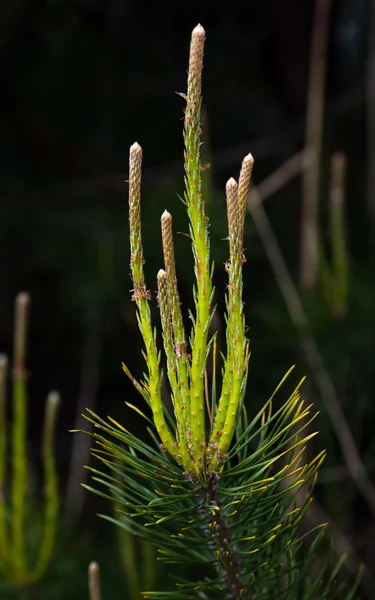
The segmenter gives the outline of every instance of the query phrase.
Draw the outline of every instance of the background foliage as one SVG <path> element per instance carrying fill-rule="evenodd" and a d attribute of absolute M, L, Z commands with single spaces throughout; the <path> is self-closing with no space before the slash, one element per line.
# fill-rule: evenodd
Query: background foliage
<path fill-rule="evenodd" d="M 122 598 L 125 578 L 115 540 L 118 535 L 94 516 L 104 508 L 99 498 L 80 494 L 78 483 L 86 477 L 80 465 L 87 460 L 85 442 L 74 442 L 68 432 L 85 405 L 127 423 L 134 432 L 142 432 L 142 425 L 124 405 L 124 400 L 134 401 L 134 392 L 120 369 L 123 360 L 137 376 L 142 372 L 141 345 L 130 295 L 126 186 L 128 147 L 136 139 L 144 148 L 143 220 L 147 281 L 154 281 L 162 256 L 158 222 L 163 209 L 173 210 L 176 231 L 185 231 L 184 212 L 175 194 L 182 194 L 182 101 L 173 92 L 185 90 L 185 68 L 191 29 L 200 20 L 207 30 L 204 89 L 207 159 L 213 166 L 205 173 L 218 292 L 224 289 L 225 274 L 222 263 L 227 259 L 224 183 L 249 150 L 255 155 L 254 181 L 259 183 L 304 146 L 310 48 L 314 2 L 266 0 L 217 5 L 210 2 L 183 4 L 163 0 L 157 3 L 92 0 L 3 0 L 0 36 L 1 93 L 0 230 L 0 349 L 10 354 L 12 341 L 13 298 L 21 288 L 31 292 L 29 450 L 31 476 L 36 489 L 41 489 L 40 439 L 45 398 L 52 386 L 60 391 L 62 400 L 57 432 L 57 461 L 60 474 L 62 519 L 54 561 L 36 597 L 81 598 L 85 592 L 87 563 L 94 558 L 101 562 L 103 597 Z M 320 194 L 321 228 L 325 241 L 329 241 L 328 214 L 329 160 L 335 150 L 347 155 L 346 215 L 350 270 L 349 309 L 343 322 L 335 320 L 320 287 L 302 297 L 312 332 L 335 385 L 341 405 L 370 478 L 374 476 L 373 405 L 374 372 L 373 367 L 375 292 L 373 280 L 374 201 L 366 166 L 371 158 L 371 99 L 367 98 L 370 44 L 371 5 L 364 0 L 334 1 L 330 18 Z M 248 216 L 246 232 L 245 298 L 253 352 L 250 365 L 248 407 L 257 409 L 294 362 L 300 376 L 308 371 L 297 332 L 290 318 L 252 220 Z M 321 412 L 319 447 L 327 447 L 328 455 L 316 492 L 319 509 L 335 522 L 334 537 L 342 551 L 349 551 L 349 577 L 359 561 L 366 564 L 363 597 L 373 597 L 374 517 L 352 480 L 312 376 L 308 394 Z M 297 177 L 264 204 L 295 282 L 299 281 L 301 179 Z M 191 261 L 184 235 L 175 242 L 178 273 L 184 307 L 191 304 L 190 279 Z M 223 297 L 218 293 L 219 318 L 223 309 Z M 71 468 L 72 450 L 79 467 Z"/>

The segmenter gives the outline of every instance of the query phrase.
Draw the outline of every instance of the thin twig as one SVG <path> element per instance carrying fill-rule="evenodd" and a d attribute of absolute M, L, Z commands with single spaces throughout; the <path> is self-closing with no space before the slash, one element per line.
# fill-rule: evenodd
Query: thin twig
<path fill-rule="evenodd" d="M 315 286 L 317 273 L 318 239 L 318 214 L 321 154 L 322 150 L 326 62 L 330 9 L 331 11 L 331 0 L 316 0 L 311 50 L 311 60 L 308 93 L 308 100 L 306 126 L 306 146 L 313 154 L 313 160 L 304 172 L 303 179 L 301 234 L 301 281 L 303 288 L 310 289 Z"/>
<path fill-rule="evenodd" d="M 375 220 L 375 196 L 374 192 L 375 188 L 375 0 L 370 0 L 368 5 L 369 17 L 368 44 L 368 49 L 367 86 L 367 167 L 368 171 L 367 176 L 367 193 L 369 214 L 372 220 Z"/>
<path fill-rule="evenodd" d="M 264 179 L 262 181 L 257 187 L 258 192 L 261 197 L 263 202 L 283 187 L 313 163 L 313 153 L 306 148 L 294 155 L 289 159 L 279 168 L 270 175 Z"/>

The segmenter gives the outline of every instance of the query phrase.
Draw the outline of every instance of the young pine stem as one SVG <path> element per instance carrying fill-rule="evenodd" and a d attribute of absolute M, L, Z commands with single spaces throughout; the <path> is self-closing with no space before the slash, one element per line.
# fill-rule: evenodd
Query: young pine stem
<path fill-rule="evenodd" d="M 212 286 L 210 272 L 210 249 L 208 231 L 208 220 L 205 214 L 205 207 L 202 195 L 202 187 L 200 145 L 201 128 L 200 124 L 201 104 L 201 86 L 205 32 L 202 26 L 198 25 L 193 31 L 191 42 L 184 128 L 185 162 L 185 182 L 186 186 L 185 197 L 190 225 L 190 232 L 195 266 L 196 288 L 196 312 L 194 328 L 192 335 L 192 351 L 190 385 L 190 418 L 195 461 L 198 466 L 203 464 L 203 448 L 205 441 L 204 377 L 207 341 L 211 315 Z"/>
<path fill-rule="evenodd" d="M 24 530 L 25 512 L 25 491 L 27 476 L 26 424 L 27 420 L 27 405 L 26 382 L 27 376 L 25 366 L 27 325 L 30 296 L 23 292 L 16 297 L 15 312 L 13 383 L 13 469 L 11 502 L 12 506 L 11 526 L 12 534 L 12 557 L 13 569 L 21 579 L 26 575 L 26 554 Z"/>
<path fill-rule="evenodd" d="M 50 392 L 47 399 L 45 412 L 43 438 L 43 458 L 44 468 L 45 492 L 44 529 L 38 558 L 36 566 L 30 576 L 31 581 L 37 581 L 44 573 L 48 565 L 53 549 L 54 544 L 59 504 L 58 493 L 58 483 L 56 471 L 54 452 L 54 437 L 57 412 L 60 402 L 60 395 L 56 392 Z"/>
<path fill-rule="evenodd" d="M 7 462 L 7 441 L 6 418 L 6 386 L 8 370 L 8 363 L 6 355 L 0 355 L 0 560 L 5 562 L 8 549 L 8 537 L 6 519 L 6 502 L 5 498 Z"/>
<path fill-rule="evenodd" d="M 97 562 L 94 561 L 90 563 L 88 570 L 89 594 L 89 600 L 101 600 L 100 585 L 100 568 Z"/>
<path fill-rule="evenodd" d="M 223 377 L 222 390 L 214 429 L 211 436 L 211 442 L 218 451 L 212 463 L 212 469 L 216 468 L 222 454 L 227 452 L 233 434 L 246 377 L 248 352 L 248 343 L 246 339 L 242 297 L 242 290 L 243 236 L 245 210 L 253 162 L 251 154 L 244 160 L 240 175 L 241 189 L 240 187 L 241 196 L 239 198 L 239 188 L 233 177 L 227 182 L 226 189 L 229 238 L 230 260 L 227 266 L 229 277 L 229 283 L 227 297 L 227 354 Z"/>
<path fill-rule="evenodd" d="M 167 370 L 172 392 L 172 399 L 176 420 L 178 437 L 179 453 L 178 459 L 181 459 L 182 464 L 187 467 L 190 461 L 188 451 L 185 426 L 185 418 L 183 404 L 183 399 L 180 394 L 178 377 L 176 370 L 176 358 L 174 346 L 174 339 L 171 316 L 172 308 L 169 294 L 168 277 L 166 272 L 160 269 L 157 276 L 158 294 L 158 301 L 161 319 L 164 349 L 167 361 Z"/>
<path fill-rule="evenodd" d="M 187 458 L 188 444 L 191 445 L 190 414 L 189 364 L 187 355 L 185 331 L 183 323 L 176 273 L 173 241 L 172 220 L 172 216 L 165 210 L 161 218 L 162 239 L 168 298 L 168 302 L 171 318 L 172 330 L 174 349 L 174 363 L 177 370 L 177 385 L 175 389 L 174 400 L 177 404 L 181 414 L 177 421 L 181 430 L 180 445 L 180 452 L 185 456 L 184 465 Z"/>
<path fill-rule="evenodd" d="M 144 281 L 143 264 L 144 263 L 141 232 L 141 213 L 140 209 L 142 148 L 135 142 L 130 149 L 129 172 L 129 213 L 131 260 L 131 271 L 133 282 L 133 294 L 132 299 L 136 302 L 139 327 L 145 344 L 148 370 L 148 382 L 150 397 L 150 402 L 156 428 L 166 450 L 177 460 L 177 453 L 171 433 L 166 424 L 162 402 L 158 352 L 156 344 L 156 332 L 153 331 L 151 321 L 151 313 L 149 305 L 150 293 L 147 289 Z"/>

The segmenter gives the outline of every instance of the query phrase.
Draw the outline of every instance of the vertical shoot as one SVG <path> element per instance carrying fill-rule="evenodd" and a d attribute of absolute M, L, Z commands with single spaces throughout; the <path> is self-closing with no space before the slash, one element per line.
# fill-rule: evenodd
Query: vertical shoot
<path fill-rule="evenodd" d="M 196 288 L 195 292 L 196 312 L 195 321 L 192 337 L 192 348 L 190 394 L 190 418 L 195 461 L 197 465 L 202 465 L 204 459 L 202 455 L 205 441 L 204 377 L 207 341 L 210 320 L 212 287 L 210 273 L 210 251 L 208 229 L 208 220 L 205 214 L 205 207 L 202 194 L 201 159 L 200 155 L 201 117 L 201 88 L 205 32 L 202 26 L 198 25 L 193 31 L 191 41 L 184 129 L 185 161 L 185 197 L 190 224 L 190 231 L 195 267 Z"/>
<path fill-rule="evenodd" d="M 145 344 L 148 370 L 148 385 L 150 396 L 150 402 L 156 428 L 163 444 L 170 454 L 177 459 L 177 452 L 172 435 L 166 423 L 161 395 L 161 386 L 158 353 L 156 343 L 156 334 L 153 330 L 151 322 L 151 313 L 149 304 L 150 294 L 146 287 L 143 270 L 143 262 L 144 264 L 141 230 L 141 209 L 140 204 L 141 196 L 142 150 L 138 143 L 134 143 L 130 148 L 129 171 L 129 216 L 131 259 L 131 271 L 133 283 L 133 293 L 132 300 L 136 301 L 139 327 Z"/>
<path fill-rule="evenodd" d="M 25 366 L 26 346 L 27 326 L 30 296 L 23 292 L 17 295 L 15 306 L 14 341 L 13 388 L 13 433 L 12 437 L 13 447 L 13 468 L 11 501 L 12 509 L 11 523 L 12 539 L 12 558 L 13 568 L 18 574 L 21 579 L 26 575 L 26 551 L 24 527 L 25 518 L 27 467 L 26 431 L 27 421 L 27 404 L 26 383 L 27 375 Z"/>

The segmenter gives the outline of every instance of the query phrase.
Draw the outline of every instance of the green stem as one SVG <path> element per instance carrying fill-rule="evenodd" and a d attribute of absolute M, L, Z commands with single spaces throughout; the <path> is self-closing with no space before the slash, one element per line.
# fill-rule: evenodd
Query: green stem
<path fill-rule="evenodd" d="M 45 503 L 44 526 L 43 535 L 36 567 L 30 575 L 29 580 L 34 582 L 39 580 L 46 570 L 52 554 L 54 543 L 56 530 L 58 511 L 58 484 L 54 453 L 54 440 L 56 417 L 60 399 L 58 392 L 51 392 L 47 399 L 46 409 L 44 422 L 43 443 L 43 453 L 45 488 Z"/>
<path fill-rule="evenodd" d="M 17 580 L 23 580 L 27 571 L 26 560 L 26 554 L 24 530 L 25 514 L 25 500 L 27 472 L 26 432 L 27 410 L 26 377 L 21 373 L 14 374 L 13 391 L 13 464 L 12 490 L 11 503 L 12 507 L 11 516 L 12 542 L 12 560 L 14 573 Z"/>
<path fill-rule="evenodd" d="M 5 561 L 8 548 L 7 519 L 6 503 L 5 488 L 6 490 L 7 441 L 6 418 L 6 387 L 8 367 L 8 363 L 7 359 L 4 355 L 0 355 L 0 558 Z"/>
<path fill-rule="evenodd" d="M 168 295 L 168 280 L 166 272 L 160 269 L 157 277 L 158 287 L 158 300 L 161 318 L 164 348 L 167 361 L 167 370 L 172 392 L 172 400 L 175 413 L 178 435 L 179 453 L 178 458 L 181 459 L 183 465 L 188 469 L 192 466 L 188 451 L 185 427 L 185 418 L 183 404 L 183 396 L 179 389 L 180 380 L 177 381 L 176 365 L 178 364 L 175 356 L 175 352 L 173 344 L 173 336 L 171 316 L 172 311 Z"/>
<path fill-rule="evenodd" d="M 27 293 L 22 292 L 17 295 L 15 305 L 14 348 L 13 383 L 13 430 L 12 434 L 13 452 L 13 469 L 11 502 L 12 510 L 11 519 L 12 541 L 12 561 L 15 578 L 22 582 L 27 572 L 26 546 L 24 533 L 27 468 L 26 430 L 27 424 L 27 391 L 26 386 L 27 374 L 25 368 L 26 343 L 30 297 Z"/>
<path fill-rule="evenodd" d="M 94 561 L 90 563 L 88 571 L 89 589 L 89 600 L 101 600 L 100 583 L 100 568 L 97 562 Z"/>
<path fill-rule="evenodd" d="M 229 286 L 227 298 L 227 359 L 225 364 L 221 397 L 219 403 L 215 424 L 210 440 L 217 452 L 211 464 L 213 470 L 218 467 L 223 454 L 227 452 L 236 424 L 238 409 L 242 395 L 247 364 L 247 341 L 245 335 L 245 328 L 242 298 L 242 247 L 243 219 L 238 201 L 238 185 L 232 177 L 227 183 L 226 189 L 228 217 L 230 256 L 230 261 L 227 267 L 229 274 Z"/>
<path fill-rule="evenodd" d="M 186 192 L 185 196 L 190 224 L 190 232 L 192 240 L 192 247 L 195 264 L 196 290 L 196 315 L 192 341 L 191 377 L 190 384 L 191 427 L 194 456 L 197 466 L 202 466 L 204 459 L 203 455 L 205 439 L 204 378 L 208 329 L 209 331 L 212 288 L 210 272 L 210 248 L 208 232 L 208 220 L 205 214 L 205 207 L 201 189 L 202 185 L 200 151 L 201 78 L 203 65 L 204 29 L 199 25 L 193 30 L 190 53 L 187 100 L 184 133 L 185 152 Z"/>
<path fill-rule="evenodd" d="M 133 295 L 132 299 L 136 302 L 138 314 L 138 323 L 145 344 L 149 377 L 150 402 L 156 428 L 166 450 L 177 460 L 178 449 L 175 447 L 175 443 L 166 423 L 161 395 L 159 360 L 156 343 L 156 333 L 152 331 L 151 314 L 149 305 L 150 293 L 146 288 L 143 271 L 143 263 L 144 263 L 141 233 L 140 200 L 142 157 L 142 148 L 135 142 L 130 149 L 129 172 L 129 214 L 131 257 L 131 268 L 133 283 Z"/>

